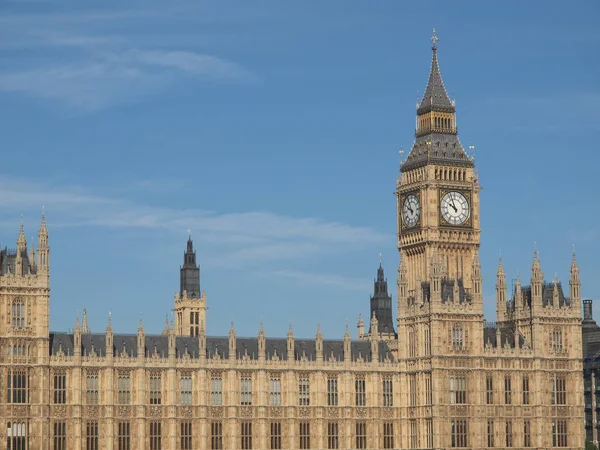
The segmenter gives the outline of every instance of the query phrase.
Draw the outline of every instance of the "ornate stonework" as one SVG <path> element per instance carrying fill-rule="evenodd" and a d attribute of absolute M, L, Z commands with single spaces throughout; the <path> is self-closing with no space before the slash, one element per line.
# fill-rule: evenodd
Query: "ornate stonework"
<path fill-rule="evenodd" d="M 397 274 L 397 322 L 392 322 L 392 299 L 380 264 L 371 301 L 372 317 L 358 320 L 358 340 L 352 340 L 348 330 L 341 340 L 325 340 L 319 327 L 314 339 L 296 340 L 291 326 L 286 338 L 267 338 L 261 323 L 257 338 L 237 338 L 233 324 L 227 337 L 206 336 L 207 296 L 200 289 L 200 273 L 190 235 L 180 274 L 180 291 L 174 297 L 175 325 L 167 323 L 162 335 L 147 335 L 141 320 L 136 334 L 115 334 L 109 321 L 102 333 L 91 333 L 85 313 L 72 332 L 49 332 L 50 276 L 48 233 L 44 219 L 38 234 L 37 253 L 29 249 L 21 227 L 15 250 L 0 249 L 0 442 L 5 443 L 9 424 L 27 433 L 29 449 L 52 450 L 58 432 L 70 449 L 158 448 L 150 433 L 159 433 L 163 450 L 182 448 L 182 433 L 193 437 L 193 449 L 209 449 L 213 442 L 223 442 L 223 448 L 241 449 L 243 429 L 252 435 L 252 448 L 263 449 L 279 442 L 271 433 L 279 433 L 283 448 L 299 449 L 302 433 L 309 433 L 311 449 L 325 449 L 334 441 L 340 449 L 357 448 L 357 430 L 365 430 L 367 449 L 429 448 L 447 449 L 460 442 L 460 447 L 481 450 L 490 447 L 490 429 L 497 447 L 504 447 L 506 430 L 511 430 L 512 448 L 551 448 L 556 441 L 564 448 L 583 449 L 584 423 L 579 269 L 573 254 L 568 285 L 544 281 L 539 256 L 534 254 L 530 284 L 523 287 L 519 278 L 508 288 L 501 260 L 496 279 L 496 323 L 483 321 L 483 283 L 478 253 L 480 242 L 480 184 L 473 159 L 458 140 L 454 102 L 449 99 L 440 77 L 436 39 L 427 91 L 417 110 L 416 142 L 402 165 L 396 186 L 399 263 Z"/>

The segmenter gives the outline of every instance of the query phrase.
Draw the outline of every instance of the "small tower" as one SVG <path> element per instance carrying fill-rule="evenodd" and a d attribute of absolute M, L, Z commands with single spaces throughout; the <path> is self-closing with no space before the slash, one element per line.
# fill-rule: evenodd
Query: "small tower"
<path fill-rule="evenodd" d="M 348 324 L 346 321 L 346 326 L 344 336 L 343 346 L 344 352 L 344 360 L 348 365 L 351 361 L 351 338 L 348 326 Z"/>
<path fill-rule="evenodd" d="M 506 277 L 502 262 L 502 258 L 500 255 L 499 262 L 497 271 L 496 288 L 496 316 L 498 321 L 503 321 L 506 313 L 507 297 Z"/>
<path fill-rule="evenodd" d="M 111 314 L 109 311 L 107 326 L 105 332 L 105 340 L 106 356 L 109 363 L 112 362 L 114 354 L 114 333 L 111 321 Z"/>
<path fill-rule="evenodd" d="M 15 276 L 22 276 L 27 273 L 28 260 L 27 249 L 27 243 L 25 235 L 24 230 L 23 220 L 21 220 L 20 226 L 20 230 L 17 241 L 17 249 L 15 267 Z"/>
<path fill-rule="evenodd" d="M 377 277 L 374 281 L 374 293 L 370 300 L 370 315 L 377 318 L 379 326 L 379 332 L 383 340 L 394 340 L 396 335 L 393 323 L 392 310 L 392 299 L 388 292 L 388 285 L 384 275 L 384 270 L 382 266 L 381 254 L 380 257 L 380 264 L 377 273 Z M 369 334 L 372 334 L 373 330 L 370 327 Z"/>
<path fill-rule="evenodd" d="M 365 336 L 364 332 L 365 326 L 364 322 L 362 318 L 362 314 L 359 314 L 359 318 L 357 324 L 358 337 L 359 339 L 363 339 Z"/>
<path fill-rule="evenodd" d="M 370 327 L 372 331 L 370 335 L 371 348 L 372 362 L 374 363 L 378 363 L 379 359 L 378 353 L 379 345 L 380 338 L 378 328 L 378 322 L 377 318 L 374 313 L 371 319 L 371 325 Z"/>
<path fill-rule="evenodd" d="M 294 351 L 295 341 L 295 337 L 293 331 L 291 322 L 290 321 L 289 331 L 288 329 L 287 338 L 287 361 L 293 364 L 295 358 Z"/>
<path fill-rule="evenodd" d="M 261 319 L 260 323 L 260 327 L 258 335 L 258 357 L 259 361 L 263 361 L 264 362 L 266 358 L 266 337 L 263 325 L 262 317 Z"/>
<path fill-rule="evenodd" d="M 543 276 L 537 250 L 534 250 L 534 257 L 531 269 L 532 270 L 531 279 L 531 307 L 535 314 L 536 309 L 542 308 L 543 280 Z"/>
<path fill-rule="evenodd" d="M 319 322 L 315 339 L 316 355 L 316 362 L 318 363 L 322 363 L 323 361 L 323 338 Z"/>
<path fill-rule="evenodd" d="M 229 347 L 229 357 L 230 361 L 235 361 L 236 359 L 237 347 L 237 343 L 236 334 L 233 321 L 231 321 L 231 324 L 228 337 Z"/>
<path fill-rule="evenodd" d="M 91 334 L 90 330 L 88 326 L 87 313 L 86 308 L 83 309 L 82 322 L 82 334 Z"/>
<path fill-rule="evenodd" d="M 49 277 L 49 257 L 50 251 L 48 239 L 48 232 L 45 219 L 45 214 L 46 213 L 42 212 L 42 218 L 40 228 L 38 234 L 38 241 L 37 264 L 37 269 L 39 274 Z"/>
<path fill-rule="evenodd" d="M 137 357 L 138 361 L 143 361 L 145 357 L 145 332 L 143 324 L 142 316 L 140 314 L 140 319 L 139 324 L 136 335 L 137 339 Z"/>
<path fill-rule="evenodd" d="M 176 326 L 176 333 L 180 336 L 199 336 L 200 330 L 206 327 L 206 295 L 200 291 L 200 269 L 196 262 L 196 253 L 193 247 L 193 242 L 191 238 L 191 234 L 188 234 L 188 238 L 186 250 L 184 254 L 184 263 L 180 268 L 180 291 L 175 294 L 174 302 L 174 306 Z"/>
<path fill-rule="evenodd" d="M 579 268 L 576 259 L 576 255 L 573 249 L 572 260 L 570 270 L 570 305 L 573 310 L 580 314 L 581 302 L 581 284 L 579 276 Z"/>
<path fill-rule="evenodd" d="M 82 334 L 79 319 L 77 316 L 76 320 L 76 324 L 74 330 L 74 356 L 76 360 L 76 361 L 80 361 L 82 348 L 81 337 Z"/>

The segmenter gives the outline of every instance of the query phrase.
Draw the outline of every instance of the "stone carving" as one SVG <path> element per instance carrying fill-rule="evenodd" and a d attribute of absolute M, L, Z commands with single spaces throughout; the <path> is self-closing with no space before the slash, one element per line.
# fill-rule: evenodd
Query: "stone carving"
<path fill-rule="evenodd" d="M 363 418 L 367 416 L 367 409 L 362 407 L 359 408 L 358 407 L 356 411 L 357 417 Z"/>
<path fill-rule="evenodd" d="M 331 418 L 338 418 L 339 414 L 339 410 L 336 408 L 327 408 L 327 416 Z"/>
<path fill-rule="evenodd" d="M 86 416 L 90 418 L 98 418 L 99 416 L 99 407 L 97 406 L 87 406 L 86 411 Z"/>
<path fill-rule="evenodd" d="M 154 418 L 158 418 L 162 417 L 162 410 L 160 407 L 156 406 L 151 406 L 150 409 L 150 416 Z"/>
<path fill-rule="evenodd" d="M 386 418 L 393 418 L 394 416 L 394 412 L 392 408 L 384 408 L 383 411 L 383 417 Z"/>
<path fill-rule="evenodd" d="M 130 408 L 127 406 L 119 406 L 117 413 L 119 418 L 128 418 L 130 415 Z"/>
<path fill-rule="evenodd" d="M 223 413 L 223 412 L 222 408 L 218 407 L 212 407 L 210 411 L 210 415 L 213 417 L 222 417 Z"/>
<path fill-rule="evenodd" d="M 306 418 L 310 417 L 310 409 L 308 408 L 301 408 L 303 407 L 299 408 L 299 416 L 302 417 Z"/>
<path fill-rule="evenodd" d="M 270 412 L 271 417 L 278 417 L 276 418 L 282 417 L 282 408 L 280 407 L 272 407 Z"/>
<path fill-rule="evenodd" d="M 253 412 L 252 407 L 245 406 L 241 408 L 241 416 L 245 418 L 250 418 L 253 416 Z"/>
<path fill-rule="evenodd" d="M 66 415 L 67 410 L 66 405 L 59 405 L 53 407 L 53 416 L 59 418 L 64 418 Z"/>
<path fill-rule="evenodd" d="M 181 408 L 181 415 L 186 418 L 191 418 L 193 415 L 193 411 L 191 407 L 187 406 Z"/>

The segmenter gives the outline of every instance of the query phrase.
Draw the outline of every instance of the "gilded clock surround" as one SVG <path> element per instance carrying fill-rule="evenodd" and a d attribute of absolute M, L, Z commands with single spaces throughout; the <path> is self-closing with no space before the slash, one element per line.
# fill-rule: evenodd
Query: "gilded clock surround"
<path fill-rule="evenodd" d="M 399 196 L 399 222 L 402 230 L 411 231 L 416 231 L 421 227 L 421 223 L 423 214 L 423 206 L 419 190 L 412 191 L 408 191 Z M 420 209 L 418 218 L 416 222 L 413 226 L 408 226 L 405 221 L 403 213 L 403 210 L 406 199 L 412 195 L 418 199 Z"/>
<path fill-rule="evenodd" d="M 474 213 L 472 202 L 472 192 L 468 190 L 457 189 L 456 187 L 445 187 L 438 190 L 438 206 L 442 207 L 441 206 L 442 198 L 448 193 L 453 192 L 457 192 L 465 197 L 469 206 L 469 213 L 467 218 L 464 223 L 460 224 L 452 224 L 446 221 L 446 220 L 440 210 L 439 219 L 439 225 L 445 227 L 468 228 L 472 228 L 473 224 L 472 217 Z"/>

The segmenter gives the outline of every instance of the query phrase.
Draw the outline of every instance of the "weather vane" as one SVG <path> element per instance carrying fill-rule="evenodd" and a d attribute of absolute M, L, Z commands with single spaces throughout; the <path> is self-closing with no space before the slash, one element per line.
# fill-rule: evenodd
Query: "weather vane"
<path fill-rule="evenodd" d="M 433 44 L 433 47 L 436 48 L 436 44 L 439 39 L 438 38 L 436 35 L 436 30 L 437 29 L 433 28 L 433 34 L 431 40 Z"/>

